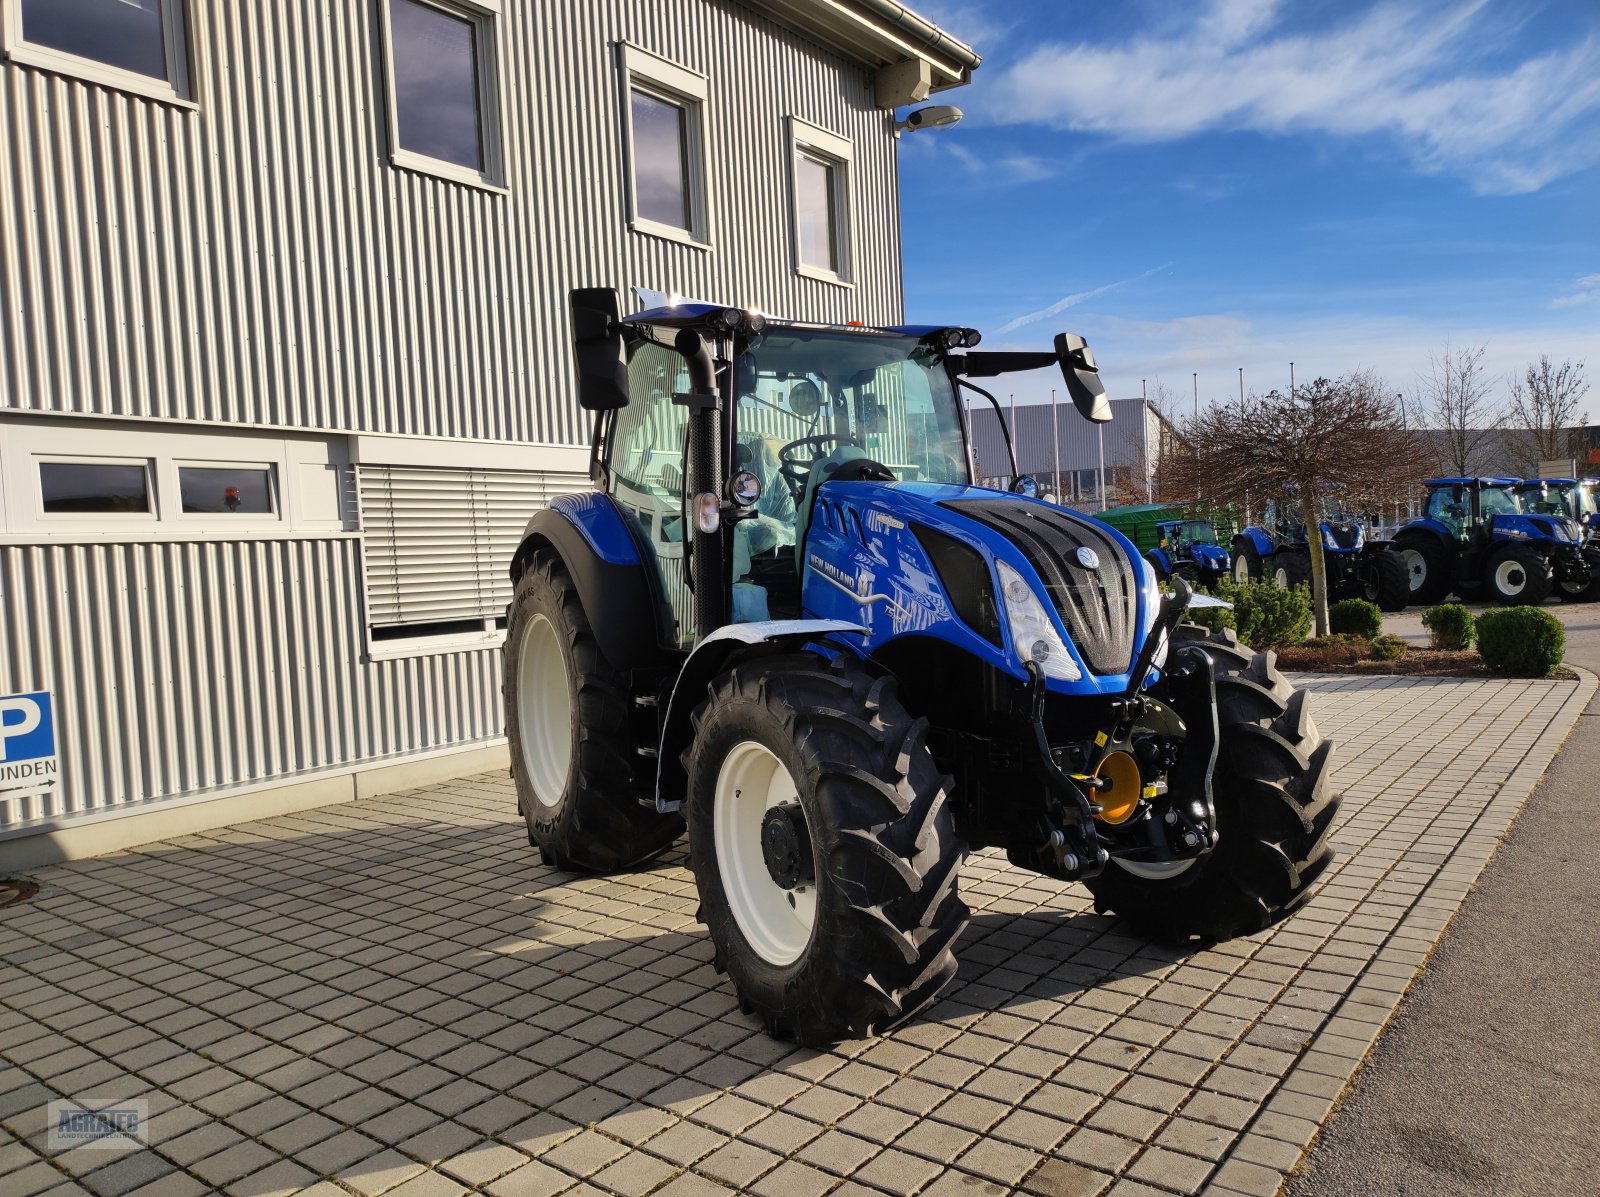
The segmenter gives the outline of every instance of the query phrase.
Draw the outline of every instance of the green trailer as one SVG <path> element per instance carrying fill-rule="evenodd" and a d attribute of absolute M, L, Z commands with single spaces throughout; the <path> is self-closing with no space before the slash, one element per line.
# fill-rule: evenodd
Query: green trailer
<path fill-rule="evenodd" d="M 1095 517 L 1128 537 L 1164 582 L 1175 573 L 1194 585 L 1209 587 L 1230 570 L 1229 554 L 1219 543 L 1217 528 L 1211 520 L 1193 518 L 1180 509 L 1168 505 L 1151 503 L 1106 509 Z"/>

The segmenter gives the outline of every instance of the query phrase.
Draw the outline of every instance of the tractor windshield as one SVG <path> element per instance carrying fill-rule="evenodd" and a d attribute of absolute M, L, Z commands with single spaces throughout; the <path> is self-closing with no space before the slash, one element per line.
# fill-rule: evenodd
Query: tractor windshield
<path fill-rule="evenodd" d="M 1203 545 L 1214 545 L 1218 543 L 1216 531 L 1213 524 L 1208 521 L 1186 521 L 1173 527 L 1171 537 L 1179 548 Z"/>
<path fill-rule="evenodd" d="M 1484 487 L 1480 493 L 1479 510 L 1480 518 L 1485 520 L 1492 516 L 1525 514 L 1526 510 L 1520 496 L 1510 486 Z"/>
<path fill-rule="evenodd" d="M 953 385 L 942 363 L 926 353 L 914 337 L 824 329 L 776 328 L 758 337 L 739 360 L 735 373 L 738 395 L 735 434 L 758 474 L 783 462 L 805 465 L 815 460 L 863 455 L 887 467 L 898 480 L 965 484 L 971 480 Z"/>

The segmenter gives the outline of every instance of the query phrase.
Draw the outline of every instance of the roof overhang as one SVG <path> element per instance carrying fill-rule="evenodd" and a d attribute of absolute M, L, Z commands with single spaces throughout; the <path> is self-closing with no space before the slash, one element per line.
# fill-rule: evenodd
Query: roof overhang
<path fill-rule="evenodd" d="M 755 6 L 770 11 L 778 20 L 873 69 L 877 106 L 889 109 L 921 101 L 932 92 L 965 85 L 982 59 L 972 48 L 896 0 L 746 0 Z"/>

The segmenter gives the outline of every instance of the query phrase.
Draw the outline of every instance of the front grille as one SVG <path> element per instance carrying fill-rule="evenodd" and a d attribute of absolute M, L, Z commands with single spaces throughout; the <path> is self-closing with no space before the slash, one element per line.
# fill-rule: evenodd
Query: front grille
<path fill-rule="evenodd" d="M 1051 600 L 1091 671 L 1100 675 L 1125 672 L 1131 665 L 1136 624 L 1137 576 L 1132 563 L 1107 531 L 1083 518 L 1054 507 L 1008 498 L 950 500 L 941 505 L 998 532 L 1019 548 L 1042 579 Z M 1086 568 L 1076 557 L 1079 547 L 1090 548 L 1098 558 L 1098 568 Z"/>
<path fill-rule="evenodd" d="M 1326 525 L 1337 547 L 1346 550 L 1354 549 L 1359 532 L 1357 524 L 1346 522 L 1331 522 Z"/>

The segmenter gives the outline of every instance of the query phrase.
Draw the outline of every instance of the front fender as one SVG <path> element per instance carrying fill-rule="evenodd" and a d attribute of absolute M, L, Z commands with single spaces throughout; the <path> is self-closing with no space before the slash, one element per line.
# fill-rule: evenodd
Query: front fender
<path fill-rule="evenodd" d="M 714 631 L 696 645 L 678 675 L 669 700 L 658 752 L 656 806 L 663 813 L 679 810 L 687 791 L 687 770 L 681 758 L 693 741 L 692 714 L 712 680 L 744 659 L 799 649 L 810 643 L 822 642 L 825 636 L 866 635 L 870 630 L 860 625 L 840 620 L 803 619 L 730 624 Z M 847 648 L 842 642 L 828 641 L 829 646 L 837 651 Z"/>

